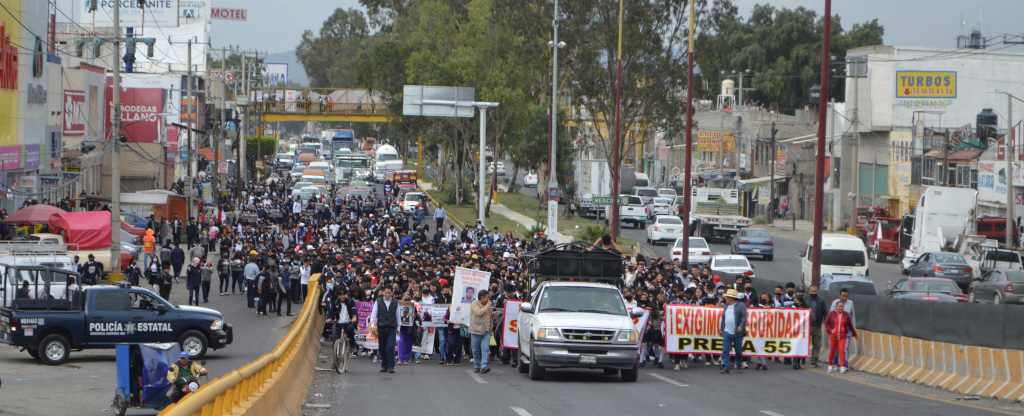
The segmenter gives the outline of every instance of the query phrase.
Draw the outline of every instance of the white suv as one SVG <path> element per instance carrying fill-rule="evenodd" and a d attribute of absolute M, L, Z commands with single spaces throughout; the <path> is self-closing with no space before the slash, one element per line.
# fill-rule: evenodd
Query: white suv
<path fill-rule="evenodd" d="M 638 377 L 639 352 L 640 345 L 639 335 L 634 327 L 633 318 L 643 317 L 643 310 L 636 308 L 628 311 L 618 288 L 602 283 L 559 281 L 546 281 L 538 285 L 532 302 L 521 303 L 518 321 L 519 373 L 529 373 L 532 380 L 543 380 L 547 368 L 573 367 L 578 368 L 600 368 L 610 375 L 621 371 L 622 381 L 635 382 Z"/>

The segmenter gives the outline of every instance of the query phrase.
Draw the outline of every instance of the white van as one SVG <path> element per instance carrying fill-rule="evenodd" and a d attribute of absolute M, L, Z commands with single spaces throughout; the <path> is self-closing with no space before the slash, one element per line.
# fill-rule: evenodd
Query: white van
<path fill-rule="evenodd" d="M 846 234 L 822 234 L 821 268 L 820 273 L 824 275 L 848 275 L 860 277 L 869 277 L 868 262 L 868 255 L 866 247 L 860 238 Z M 813 237 L 800 253 L 802 278 L 805 286 L 810 286 L 812 279 L 812 257 L 811 250 L 813 243 Z"/>
<path fill-rule="evenodd" d="M 636 179 L 634 187 L 650 187 L 650 182 L 649 178 L 647 174 L 637 172 L 635 173 Z"/>

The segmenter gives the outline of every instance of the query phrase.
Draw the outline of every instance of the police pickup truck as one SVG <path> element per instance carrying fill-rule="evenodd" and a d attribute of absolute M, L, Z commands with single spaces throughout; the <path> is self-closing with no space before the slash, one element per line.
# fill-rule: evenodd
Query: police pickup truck
<path fill-rule="evenodd" d="M 20 347 L 45 364 L 58 366 L 68 359 L 71 350 L 114 348 L 117 344 L 160 343 L 177 343 L 194 358 L 202 358 L 209 348 L 220 349 L 231 343 L 233 338 L 231 325 L 224 323 L 222 313 L 207 308 L 173 305 L 146 289 L 123 286 L 90 287 L 72 293 L 71 299 L 15 299 L 9 308 L 0 308 L 0 343 Z"/>
<path fill-rule="evenodd" d="M 613 375 L 621 371 L 622 381 L 635 382 L 638 377 L 639 349 L 639 335 L 634 326 L 633 318 L 643 316 L 643 310 L 636 308 L 628 312 L 620 292 L 616 287 L 605 283 L 570 281 L 549 281 L 540 283 L 532 302 L 520 304 L 519 324 L 519 373 L 529 373 L 531 380 L 543 380 L 548 367 L 602 368 L 607 375 Z"/>

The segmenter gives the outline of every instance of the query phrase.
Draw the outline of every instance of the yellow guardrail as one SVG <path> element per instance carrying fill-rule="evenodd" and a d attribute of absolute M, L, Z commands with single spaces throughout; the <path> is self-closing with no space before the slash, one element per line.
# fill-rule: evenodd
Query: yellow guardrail
<path fill-rule="evenodd" d="M 212 381 L 161 412 L 160 416 L 180 416 L 193 415 L 200 416 L 245 415 L 253 416 L 270 415 L 300 415 L 314 371 L 320 348 L 319 337 L 324 317 L 318 313 L 319 286 L 317 284 L 320 274 L 314 274 L 309 281 L 308 296 L 296 322 L 274 350 L 245 366 Z"/>

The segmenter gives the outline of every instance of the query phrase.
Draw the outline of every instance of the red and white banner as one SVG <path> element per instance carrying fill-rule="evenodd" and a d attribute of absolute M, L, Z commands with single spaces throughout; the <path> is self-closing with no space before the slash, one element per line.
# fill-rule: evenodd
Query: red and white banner
<path fill-rule="evenodd" d="M 742 346 L 744 356 L 765 357 L 808 357 L 810 353 L 810 311 L 805 309 L 775 308 L 747 308 L 747 324 Z M 715 354 L 722 354 L 722 342 L 720 322 L 723 307 L 680 305 L 666 305 L 665 310 L 666 335 L 666 352 L 682 354 L 688 353 Z"/>
<path fill-rule="evenodd" d="M 502 343 L 504 348 L 514 349 L 518 349 L 518 318 L 520 311 L 521 300 L 506 300 L 504 307 L 503 330 Z"/>
<path fill-rule="evenodd" d="M 120 94 L 121 104 L 121 113 L 122 133 L 126 135 L 129 142 L 148 143 L 155 143 L 159 138 L 161 117 L 164 108 L 165 98 L 165 90 L 161 88 L 139 88 L 123 87 Z M 110 132 L 112 128 L 113 109 L 112 96 L 112 79 L 107 77 L 107 102 L 108 114 L 105 131 Z"/>
<path fill-rule="evenodd" d="M 247 21 L 247 9 L 223 8 L 214 7 L 211 11 L 211 18 L 214 19 Z"/>
<path fill-rule="evenodd" d="M 63 120 L 63 136 L 83 136 L 85 132 L 86 122 L 86 110 L 85 105 L 86 97 L 84 91 L 70 90 L 64 90 Z"/>
<path fill-rule="evenodd" d="M 648 322 L 652 311 L 648 308 L 643 308 L 644 313 L 641 317 L 637 318 L 633 318 L 634 328 L 637 332 L 638 336 L 638 339 L 642 341 L 645 331 Z M 641 350 L 643 345 L 641 341 Z M 638 355 L 640 352 L 638 350 Z"/>

